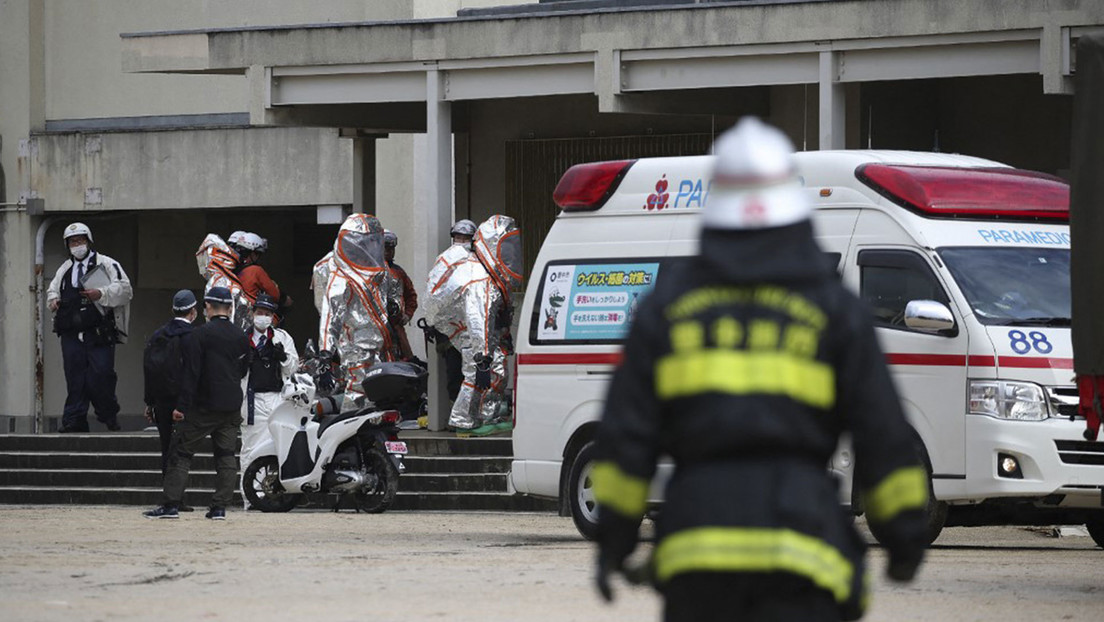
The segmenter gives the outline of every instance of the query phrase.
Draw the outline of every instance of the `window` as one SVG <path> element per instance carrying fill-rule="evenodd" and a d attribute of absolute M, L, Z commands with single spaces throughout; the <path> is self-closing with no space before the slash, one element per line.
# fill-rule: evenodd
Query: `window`
<path fill-rule="evenodd" d="M 878 326 L 909 330 L 904 323 L 905 308 L 911 300 L 933 300 L 949 306 L 949 298 L 928 264 L 920 255 L 909 251 L 895 250 L 866 250 L 859 253 L 858 262 L 861 269 L 861 297 L 870 306 Z"/>

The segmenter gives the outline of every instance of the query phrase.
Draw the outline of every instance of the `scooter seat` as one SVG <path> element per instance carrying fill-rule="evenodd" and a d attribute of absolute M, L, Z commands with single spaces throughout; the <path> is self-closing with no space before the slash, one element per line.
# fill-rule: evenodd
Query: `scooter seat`
<path fill-rule="evenodd" d="M 344 412 L 339 414 L 327 415 L 322 415 L 315 420 L 320 422 L 317 434 L 320 439 L 326 430 L 333 425 L 352 418 L 362 415 L 370 409 L 359 409 L 357 410 Z"/>

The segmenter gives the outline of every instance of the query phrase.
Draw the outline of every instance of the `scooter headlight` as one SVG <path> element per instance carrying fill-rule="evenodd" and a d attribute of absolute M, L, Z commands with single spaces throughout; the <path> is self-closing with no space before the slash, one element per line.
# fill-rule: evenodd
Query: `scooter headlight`
<path fill-rule="evenodd" d="M 989 416 L 1001 419 L 1027 421 L 1039 421 L 1047 419 L 1050 415 L 1050 407 L 1042 387 L 1032 383 L 1008 381 L 982 380 L 970 381 L 969 388 L 968 413 Z"/>

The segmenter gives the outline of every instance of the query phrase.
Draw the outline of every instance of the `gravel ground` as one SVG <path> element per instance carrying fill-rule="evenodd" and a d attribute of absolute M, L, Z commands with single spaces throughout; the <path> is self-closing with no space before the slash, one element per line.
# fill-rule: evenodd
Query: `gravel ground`
<path fill-rule="evenodd" d="M 619 585 L 613 606 L 602 605 L 591 586 L 593 548 L 578 537 L 570 520 L 548 514 L 391 512 L 381 515 L 303 511 L 274 515 L 234 511 L 222 522 L 204 520 L 202 511 L 186 514 L 178 521 L 149 521 L 134 507 L 0 506 L 0 618 L 7 620 L 263 620 L 274 619 L 409 621 L 414 620 L 487 621 L 658 620 L 660 601 L 650 590 Z M 876 594 L 867 620 L 1100 620 L 1104 605 L 1104 553 L 1087 536 L 1055 538 L 1047 530 L 1008 528 L 948 528 L 933 549 L 918 581 L 905 587 L 887 584 L 880 576 L 885 557 L 877 547 L 871 551 Z"/>

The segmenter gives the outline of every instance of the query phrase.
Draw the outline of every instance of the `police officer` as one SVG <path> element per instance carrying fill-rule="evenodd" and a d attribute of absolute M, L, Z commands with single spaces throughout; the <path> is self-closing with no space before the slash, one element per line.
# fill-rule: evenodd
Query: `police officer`
<path fill-rule="evenodd" d="M 60 432 L 89 432 L 87 417 L 90 402 L 95 409 L 96 418 L 112 431 L 120 430 L 117 415 L 120 408 L 116 396 L 117 377 L 114 369 L 115 345 L 126 342 L 130 303 L 133 293 L 130 281 L 117 261 L 94 250 L 93 234 L 87 225 L 77 222 L 67 226 L 62 234 L 70 256 L 58 269 L 48 288 L 47 305 L 54 313 L 54 331 L 60 336 L 67 393 Z"/>
<path fill-rule="evenodd" d="M 184 371 L 179 399 L 173 417 L 176 424 L 170 447 L 169 465 L 163 483 L 163 499 L 160 506 L 143 513 L 147 518 L 166 519 L 178 518 L 178 509 L 185 490 L 192 457 L 209 435 L 212 439 L 216 468 L 216 487 L 206 518 L 216 520 L 225 519 L 225 509 L 232 499 L 237 477 L 238 466 L 235 452 L 243 397 L 241 381 L 249 370 L 250 340 L 231 321 L 233 295 L 229 289 L 219 286 L 210 288 L 204 298 L 207 322 L 194 330 L 183 344 Z"/>
<path fill-rule="evenodd" d="M 841 284 L 813 238 L 809 204 L 794 170 L 791 144 L 781 132 L 749 117 L 717 140 L 713 188 L 703 212 L 700 254 L 662 276 L 652 294 L 643 302 L 626 341 L 623 360 L 612 381 L 599 430 L 593 480 L 599 508 L 597 584 L 602 595 L 610 599 L 609 577 L 633 551 L 658 456 L 671 455 L 676 465 L 656 527 L 657 544 L 649 569 L 665 597 L 665 620 L 835 620 L 861 617 L 864 598 L 864 545 L 838 501 L 836 485 L 826 468 L 842 431 L 850 431 L 856 458 L 855 484 L 863 491 L 868 520 L 885 532 L 891 579 L 911 580 L 927 546 L 924 513 L 930 489 L 866 310 Z"/>
<path fill-rule="evenodd" d="M 282 401 L 280 393 L 285 381 L 298 367 L 298 356 L 293 339 L 286 331 L 273 325 L 278 306 L 276 299 L 261 292 L 253 306 L 253 328 L 249 335 L 249 342 L 252 349 L 248 373 L 245 380 L 245 400 L 242 405 L 241 442 L 241 456 L 245 459 L 267 434 L 267 426 L 270 415 Z M 249 501 L 245 501 L 247 510 Z"/>

